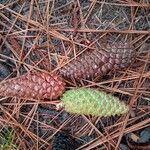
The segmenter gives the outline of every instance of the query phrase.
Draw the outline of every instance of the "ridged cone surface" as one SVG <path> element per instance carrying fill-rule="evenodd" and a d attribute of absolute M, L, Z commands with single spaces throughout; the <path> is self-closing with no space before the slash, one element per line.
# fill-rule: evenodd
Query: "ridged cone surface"
<path fill-rule="evenodd" d="M 131 48 L 130 47 L 128 43 L 124 43 L 120 42 L 121 43 L 108 44 L 101 50 L 94 50 L 90 52 L 86 52 L 82 55 L 78 57 L 60 69 L 60 74 L 64 76 L 65 77 L 73 79 L 86 79 L 99 76 L 102 76 L 109 72 L 113 69 L 119 69 L 127 67 L 130 63 L 134 60 L 135 54 L 134 50 Z"/>
<path fill-rule="evenodd" d="M 76 89 L 73 89 L 65 92 L 63 95 L 62 99 L 65 111 L 72 113 L 74 113 L 88 115 L 103 117 L 110 116 L 118 115 L 127 113 L 129 110 L 128 106 L 123 102 L 121 102 L 118 98 L 104 92 L 101 92 L 97 90 L 88 88 L 80 88 Z"/>
<path fill-rule="evenodd" d="M 48 98 L 49 99 L 55 99 L 63 94 L 63 93 L 65 89 L 65 84 L 62 78 L 59 76 L 55 74 L 41 73 L 42 72 L 34 73 L 32 72 L 18 77 L 7 80 L 1 83 L 0 84 L 0 95 L 3 96 L 15 97 L 14 96 L 21 98 L 25 98 L 42 99 Z"/>

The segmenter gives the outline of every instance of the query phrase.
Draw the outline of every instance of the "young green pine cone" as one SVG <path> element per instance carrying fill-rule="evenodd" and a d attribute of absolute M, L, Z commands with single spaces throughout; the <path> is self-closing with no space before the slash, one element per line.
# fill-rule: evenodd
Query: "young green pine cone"
<path fill-rule="evenodd" d="M 64 77 L 78 79 L 86 79 L 99 76 L 102 76 L 106 74 L 112 70 L 113 69 L 119 69 L 127 67 L 133 60 L 135 56 L 134 50 L 131 48 L 130 47 L 128 43 L 124 43 L 120 42 L 109 45 L 111 44 L 108 44 L 100 50 L 94 50 L 91 52 L 86 52 L 69 63 L 62 68 L 60 70 L 60 74 L 64 76 Z"/>
<path fill-rule="evenodd" d="M 129 111 L 129 107 L 123 102 L 119 101 L 119 99 L 118 98 L 104 92 L 101 92 L 97 90 L 88 88 L 80 88 L 76 89 L 70 90 L 64 93 L 62 99 L 62 104 L 64 108 L 64 110 L 71 113 L 75 113 L 83 115 L 89 115 L 101 117 L 111 116 L 123 114 L 127 113 Z M 59 108 L 59 105 L 58 106 Z"/>
<path fill-rule="evenodd" d="M 31 72 L 33 73 L 30 73 L 20 76 L 19 77 L 7 80 L 1 83 L 0 84 L 0 95 L 3 96 L 7 96 L 11 97 L 16 96 L 20 98 L 33 99 L 46 99 L 44 98 L 51 99 L 55 99 L 63 94 L 63 93 L 65 89 L 65 84 L 62 78 L 59 76 L 55 74 L 41 73 L 42 72 L 35 73 Z"/>

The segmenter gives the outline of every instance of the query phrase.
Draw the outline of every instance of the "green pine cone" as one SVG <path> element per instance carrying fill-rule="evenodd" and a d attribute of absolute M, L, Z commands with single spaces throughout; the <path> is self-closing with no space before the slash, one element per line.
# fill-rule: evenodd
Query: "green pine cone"
<path fill-rule="evenodd" d="M 97 90 L 88 88 L 80 88 L 71 90 L 65 92 L 62 98 L 63 104 L 65 111 L 69 112 L 70 113 L 74 113 L 88 115 L 96 116 L 101 117 L 111 116 L 123 114 L 127 113 L 129 111 L 129 107 L 123 102 L 119 101 L 119 99 L 118 98 L 104 92 L 101 92 Z"/>

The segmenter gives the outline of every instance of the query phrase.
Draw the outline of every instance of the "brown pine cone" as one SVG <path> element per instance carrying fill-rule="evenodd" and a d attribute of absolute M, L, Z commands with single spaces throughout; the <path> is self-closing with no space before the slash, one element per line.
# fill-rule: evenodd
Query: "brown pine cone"
<path fill-rule="evenodd" d="M 65 77 L 73 79 L 87 79 L 99 76 L 102 76 L 109 72 L 113 69 L 119 69 L 127 67 L 130 63 L 134 60 L 135 54 L 134 50 L 131 48 L 130 47 L 128 43 L 124 43 L 120 42 L 120 43 L 108 44 L 100 50 L 94 50 L 91 52 L 88 51 L 86 52 L 82 55 L 78 57 L 71 62 L 66 65 L 62 68 L 60 70 L 60 74 Z"/>
<path fill-rule="evenodd" d="M 62 95 L 65 89 L 65 84 L 62 78 L 59 76 L 55 74 L 41 73 L 42 72 L 37 73 L 34 73 L 32 72 L 16 78 L 10 79 L 5 81 L 0 84 L 0 95 L 3 96 L 9 96 L 11 97 L 16 96 L 20 98 L 33 99 L 46 99 L 44 98 L 51 99 L 55 99 Z"/>

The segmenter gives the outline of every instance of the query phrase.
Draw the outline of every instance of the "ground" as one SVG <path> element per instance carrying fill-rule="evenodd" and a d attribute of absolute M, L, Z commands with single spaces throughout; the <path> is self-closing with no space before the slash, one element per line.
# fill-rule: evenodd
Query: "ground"
<path fill-rule="evenodd" d="M 90 51 L 93 49 L 101 49 L 102 43 L 121 41 L 127 42 L 132 45 L 136 55 L 135 60 L 128 66 L 121 70 L 116 70 L 112 73 L 97 78 L 79 81 L 73 81 L 69 79 L 65 79 L 66 85 L 66 90 L 77 87 L 90 87 L 107 92 L 118 97 L 120 101 L 124 101 L 130 108 L 129 113 L 120 116 L 104 117 L 102 118 L 68 113 L 63 110 L 56 110 L 55 106 L 60 100 L 60 98 L 54 101 L 46 100 L 34 101 L 30 99 L 24 99 L 13 97 L 1 96 L 0 103 L 0 142 L 1 148 L 22 149 L 37 149 L 41 150 L 50 149 L 64 149 L 75 149 L 76 145 L 80 149 L 119 149 L 123 150 L 128 149 L 150 149 L 150 126 L 150 57 L 150 2 L 147 0 L 107 0 L 103 1 L 99 0 L 50 0 L 46 1 L 42 0 L 20 0 L 16 1 L 12 0 L 0 0 L 0 80 L 2 82 L 11 78 L 18 77 L 28 72 L 34 71 L 41 72 L 57 72 L 68 63 L 86 51 Z M 62 146 L 60 141 L 62 137 L 67 139 L 65 141 L 77 141 L 69 147 L 67 142 Z"/>

